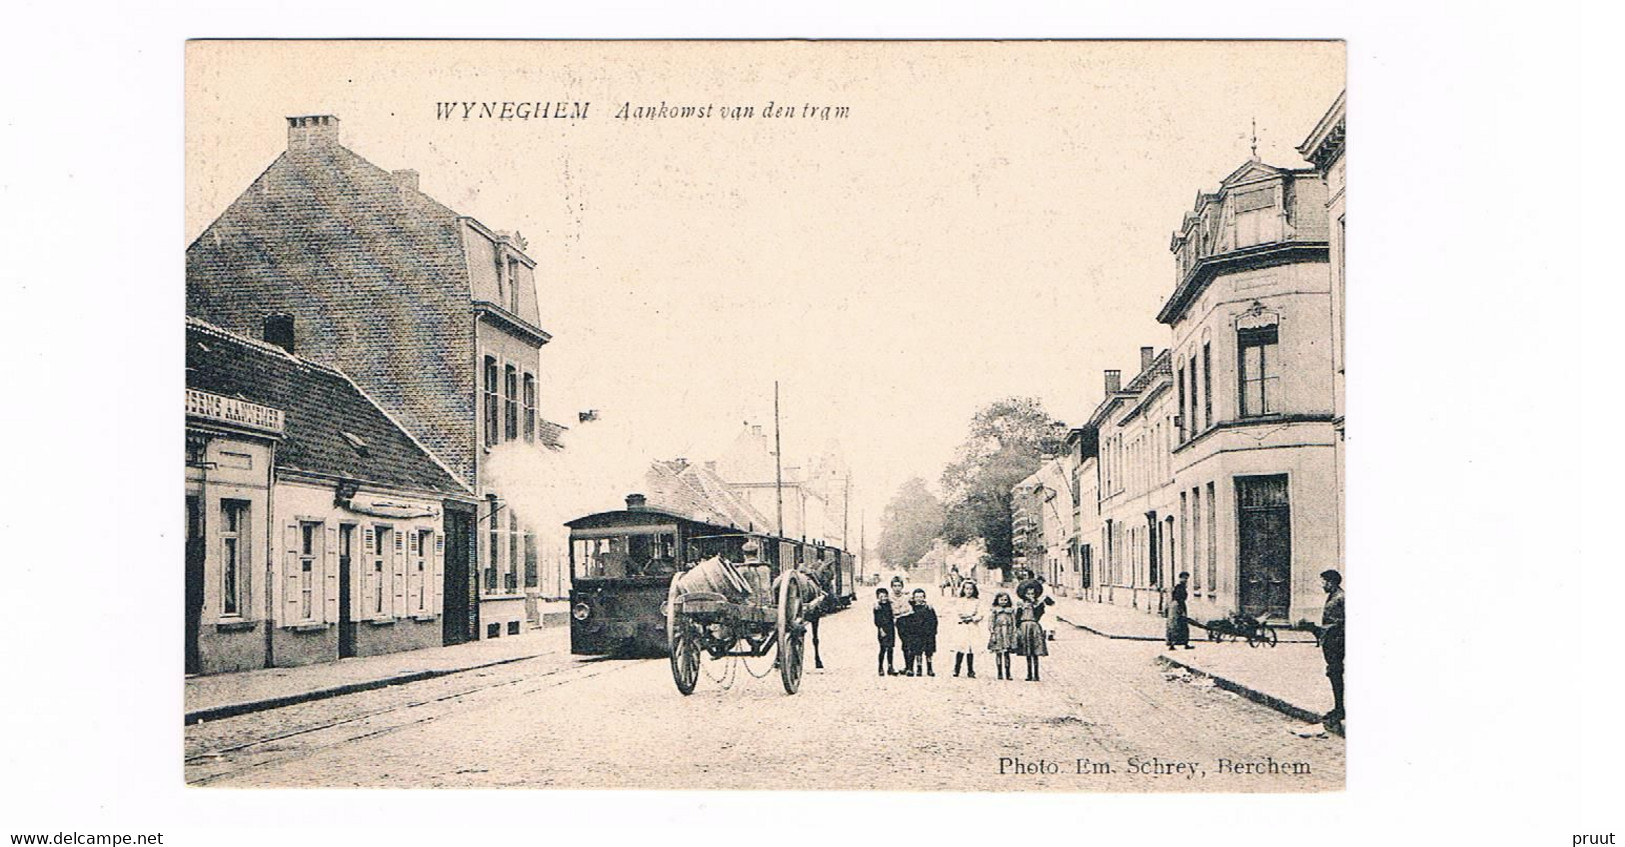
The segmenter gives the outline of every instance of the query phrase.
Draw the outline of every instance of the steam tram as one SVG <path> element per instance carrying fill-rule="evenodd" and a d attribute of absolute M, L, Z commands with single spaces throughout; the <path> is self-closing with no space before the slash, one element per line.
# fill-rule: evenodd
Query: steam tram
<path fill-rule="evenodd" d="M 571 653 L 579 655 L 656 657 L 669 655 L 665 602 L 674 575 L 718 554 L 734 564 L 744 560 L 744 543 L 754 539 L 775 581 L 786 566 L 818 576 L 836 609 L 847 607 L 855 597 L 854 556 L 837 548 L 699 521 L 646 504 L 641 495 L 630 495 L 625 510 L 596 513 L 569 521 L 572 586 L 570 593 Z"/>

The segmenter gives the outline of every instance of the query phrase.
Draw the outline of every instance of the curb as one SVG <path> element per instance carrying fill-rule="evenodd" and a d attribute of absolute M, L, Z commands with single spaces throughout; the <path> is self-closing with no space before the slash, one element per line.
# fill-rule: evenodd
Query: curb
<path fill-rule="evenodd" d="M 1160 664 L 1188 672 L 1195 676 L 1211 679 L 1216 687 L 1235 693 L 1248 700 L 1305 723 L 1320 723 L 1323 719 L 1323 715 L 1292 704 L 1273 696 L 1164 655 L 1159 654 L 1156 658 Z M 1328 731 L 1343 736 L 1342 730 L 1328 727 Z"/>
<path fill-rule="evenodd" d="M 417 671 L 379 679 L 346 684 L 283 696 L 217 706 L 186 712 L 184 716 L 184 726 L 216 720 L 394 686 L 432 679 L 453 674 L 497 666 L 538 657 L 547 653 L 539 653 L 531 655 L 512 657 L 458 668 Z"/>
<path fill-rule="evenodd" d="M 1116 640 L 1125 640 L 1158 642 L 1165 641 L 1164 637 L 1158 636 L 1125 635 L 1108 633 L 1074 621 L 1057 614 L 1056 619 L 1063 622 L 1101 637 Z"/>

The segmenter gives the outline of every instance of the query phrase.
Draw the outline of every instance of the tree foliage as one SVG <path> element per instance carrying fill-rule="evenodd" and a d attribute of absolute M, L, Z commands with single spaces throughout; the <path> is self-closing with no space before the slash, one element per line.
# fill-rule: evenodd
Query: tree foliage
<path fill-rule="evenodd" d="M 922 478 L 914 477 L 903 483 L 886 507 L 882 520 L 882 529 L 877 551 L 883 561 L 896 567 L 911 567 L 922 558 L 942 531 L 945 511 L 941 501 L 928 490 Z"/>
<path fill-rule="evenodd" d="M 1012 487 L 1037 470 L 1045 456 L 1059 451 L 1066 435 L 1065 425 L 1051 417 L 1036 398 L 1010 398 L 997 401 L 979 410 L 971 422 L 966 440 L 960 445 L 956 460 L 942 472 L 942 486 L 946 494 L 946 517 L 943 534 L 948 543 L 958 546 L 978 537 L 985 541 L 989 567 L 1006 567 L 1012 559 Z"/>

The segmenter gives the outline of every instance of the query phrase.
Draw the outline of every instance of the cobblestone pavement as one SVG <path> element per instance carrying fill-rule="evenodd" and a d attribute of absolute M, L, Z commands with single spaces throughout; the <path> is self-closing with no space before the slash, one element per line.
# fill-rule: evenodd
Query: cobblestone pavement
<path fill-rule="evenodd" d="M 1210 686 L 1169 677 L 1155 662 L 1156 644 L 1106 640 L 1063 625 L 1043 666 L 1043 682 L 1013 681 L 996 681 L 990 657 L 981 655 L 976 680 L 952 677 L 953 654 L 939 652 L 935 678 L 877 677 L 871 628 L 861 607 L 825 620 L 822 647 L 828 670 L 808 670 L 799 695 L 786 696 L 774 674 L 756 680 L 745 671 L 768 672 L 768 659 L 740 668 L 730 691 L 705 675 L 693 697 L 676 693 L 666 661 L 587 661 L 560 655 L 189 727 L 186 734 L 188 782 L 238 786 L 539 787 L 571 788 L 1186 791 L 1338 791 L 1344 780 L 1344 740 L 1295 736 L 1296 722 Z"/>

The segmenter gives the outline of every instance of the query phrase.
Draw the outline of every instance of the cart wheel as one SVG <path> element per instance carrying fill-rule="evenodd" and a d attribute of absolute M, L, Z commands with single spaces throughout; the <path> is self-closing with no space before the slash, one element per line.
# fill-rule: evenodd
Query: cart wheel
<path fill-rule="evenodd" d="M 1273 627 L 1265 627 L 1264 632 L 1264 638 L 1266 645 L 1272 648 L 1276 646 L 1278 642 L 1278 635 Z"/>
<path fill-rule="evenodd" d="M 1264 635 L 1258 630 L 1247 632 L 1246 639 L 1249 647 L 1256 648 L 1266 641 Z"/>
<path fill-rule="evenodd" d="M 701 658 L 698 641 L 687 620 L 679 617 L 676 608 L 678 574 L 674 576 L 668 591 L 666 606 L 666 618 L 671 667 L 675 684 L 680 693 L 686 696 L 692 694 L 696 687 L 699 675 Z"/>
<path fill-rule="evenodd" d="M 804 644 L 804 631 L 802 617 L 803 587 L 801 574 L 791 571 L 781 582 L 779 588 L 777 628 L 778 650 L 778 663 L 784 688 L 787 694 L 796 694 L 802 679 Z"/>
<path fill-rule="evenodd" d="M 1221 632 L 1213 628 L 1206 629 L 1207 634 L 1207 638 L 1210 642 L 1217 643 L 1221 642 L 1223 637 Z"/>

